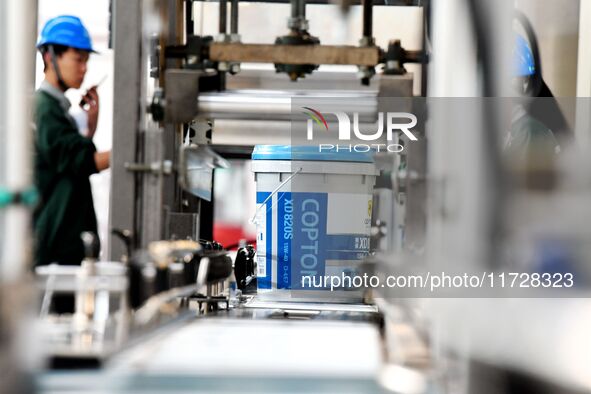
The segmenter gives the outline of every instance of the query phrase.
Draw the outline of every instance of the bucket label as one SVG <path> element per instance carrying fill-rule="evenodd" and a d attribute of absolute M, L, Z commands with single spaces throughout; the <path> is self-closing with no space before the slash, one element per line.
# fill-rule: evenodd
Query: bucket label
<path fill-rule="evenodd" d="M 267 199 L 271 194 L 267 192 L 257 192 L 256 200 L 257 206 L 257 214 L 256 218 L 257 228 L 257 287 L 263 289 L 271 289 L 271 279 L 270 275 L 271 271 L 273 250 L 272 245 L 272 239 L 271 235 L 273 230 L 272 209 L 272 199 Z M 265 207 L 260 206 L 264 203 Z"/>
<path fill-rule="evenodd" d="M 277 225 L 278 231 L 277 276 L 277 289 L 289 289 L 291 281 L 291 268 L 292 242 L 294 239 L 294 224 L 296 221 L 293 195 L 297 193 L 286 192 L 288 193 L 278 193 L 278 211 Z"/>
<path fill-rule="evenodd" d="M 267 201 L 266 207 L 261 209 L 267 211 L 264 219 L 258 220 L 258 235 L 257 252 L 265 252 L 265 274 L 263 282 L 259 278 L 259 288 L 294 289 L 301 289 L 301 276 L 310 276 L 339 275 L 343 273 L 353 273 L 358 262 L 369 254 L 369 238 L 371 223 L 371 206 L 372 196 L 368 194 L 289 192 L 279 192 Z M 262 203 L 270 194 L 266 192 L 257 192 L 257 204 Z M 262 287 L 270 281 L 271 287 Z M 266 244 L 258 245 L 264 239 Z M 258 262 L 263 260 L 259 254 Z"/>

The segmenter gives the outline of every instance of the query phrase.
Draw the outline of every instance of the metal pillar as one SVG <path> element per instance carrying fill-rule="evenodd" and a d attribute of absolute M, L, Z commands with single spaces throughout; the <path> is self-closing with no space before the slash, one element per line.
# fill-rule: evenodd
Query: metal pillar
<path fill-rule="evenodd" d="M 589 97 L 591 97 L 591 60 L 591 23 L 591 2 L 585 1 L 580 1 L 580 8 L 579 35 L 578 50 L 577 83 L 577 97 L 579 98 L 576 103 L 576 120 L 575 137 L 579 145 L 586 151 L 591 150 L 591 136 L 590 129 L 591 121 L 591 107 Z"/>
<path fill-rule="evenodd" d="M 0 189 L 16 192 L 30 188 L 32 183 L 32 159 L 33 127 L 31 121 L 35 68 L 35 44 L 37 21 L 37 2 L 34 0 L 0 1 L 0 51 L 3 55 L 0 59 L 0 92 L 5 93 L 0 96 Z M 34 287 L 25 281 L 31 258 L 31 208 L 19 204 L 0 208 L 0 333 L 0 392 L 33 392 L 31 381 L 26 374 L 31 369 L 27 361 L 35 358 L 18 356 L 23 351 L 22 344 L 31 339 L 23 337 L 31 332 L 24 327 L 30 306 L 29 290 Z"/>
<path fill-rule="evenodd" d="M 109 228 L 127 229 L 133 231 L 136 242 L 140 226 L 136 221 L 135 211 L 136 207 L 137 188 L 135 175 L 125 169 L 125 163 L 132 163 L 137 161 L 137 141 L 142 110 L 140 106 L 142 94 L 142 28 L 142 0 L 114 0 L 113 7 L 114 67 L 114 87 L 115 85 L 113 120 L 114 125 L 113 142 L 113 149 L 111 159 L 111 191 Z M 118 260 L 125 252 L 125 248 L 122 242 L 110 235 L 109 243 L 110 247 L 109 255 L 112 260 Z"/>
<path fill-rule="evenodd" d="M 35 62 L 35 44 L 37 20 L 37 2 L 30 0 L 14 1 L 0 3 L 0 50 L 3 55 L 0 61 L 0 92 L 7 92 L 0 97 L 0 187 L 13 191 L 21 191 L 30 187 L 32 180 L 32 167 L 31 146 L 33 142 L 31 119 L 31 96 L 34 88 Z M 0 282 L 14 282 L 28 269 L 31 234 L 30 233 L 30 209 L 22 205 L 11 205 L 0 212 Z"/>

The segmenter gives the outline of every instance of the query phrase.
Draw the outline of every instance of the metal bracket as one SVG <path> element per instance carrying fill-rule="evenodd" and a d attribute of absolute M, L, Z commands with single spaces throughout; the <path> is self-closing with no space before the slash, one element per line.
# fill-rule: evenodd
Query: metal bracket
<path fill-rule="evenodd" d="M 215 40 L 212 36 L 204 36 L 188 35 L 186 39 L 186 45 L 173 45 L 165 47 L 164 56 L 168 59 L 176 58 L 185 60 L 184 65 L 181 67 L 185 69 L 204 70 L 214 68 L 215 64 L 208 59 L 209 55 L 209 44 Z M 223 42 L 240 42 L 240 35 L 236 34 L 235 33 L 223 38 Z"/>
<path fill-rule="evenodd" d="M 161 162 L 154 162 L 150 164 L 138 163 L 132 163 L 126 162 L 124 165 L 125 169 L 131 172 L 144 172 L 154 174 L 158 174 L 168 175 L 172 174 L 173 166 L 172 161 L 168 160 L 165 160 Z"/>
<path fill-rule="evenodd" d="M 211 144 L 212 133 L 213 129 L 213 120 L 209 119 L 196 119 L 189 124 L 189 132 L 184 142 L 186 146 L 193 145 L 207 145 Z"/>
<path fill-rule="evenodd" d="M 165 77 L 166 87 L 165 96 L 166 100 L 165 117 L 165 121 L 172 123 L 187 123 L 194 119 L 197 114 L 197 99 L 199 91 L 199 78 L 205 74 L 201 71 L 183 69 L 179 70 L 175 69 L 165 70 Z"/>
<path fill-rule="evenodd" d="M 426 63 L 428 60 L 424 51 L 412 51 L 404 49 L 401 45 L 401 40 L 393 40 L 389 42 L 387 50 L 384 54 L 383 63 L 384 61 L 384 68 L 383 73 L 387 75 L 402 75 L 407 72 L 403 65 L 407 63 Z"/>
<path fill-rule="evenodd" d="M 218 71 L 226 71 L 233 75 L 237 74 L 240 70 L 240 62 L 219 62 L 217 67 Z M 220 34 L 215 37 L 215 42 L 228 43 L 241 43 L 241 36 L 238 34 Z"/>

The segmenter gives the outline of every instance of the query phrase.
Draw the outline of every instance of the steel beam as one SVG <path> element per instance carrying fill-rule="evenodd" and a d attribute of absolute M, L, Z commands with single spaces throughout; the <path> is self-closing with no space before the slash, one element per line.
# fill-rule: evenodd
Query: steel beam
<path fill-rule="evenodd" d="M 377 112 L 377 105 L 376 92 L 351 92 L 330 90 L 310 92 L 292 91 L 241 90 L 235 91 L 201 93 L 198 97 L 198 116 L 207 118 L 220 119 L 280 120 L 292 120 L 292 100 L 296 98 L 304 98 L 309 99 L 311 103 L 320 98 L 329 97 L 335 98 L 335 106 L 334 111 L 351 112 L 359 112 L 360 119 L 373 118 Z M 353 108 L 352 99 L 356 100 Z M 325 110 L 331 112 L 330 108 Z"/>
<path fill-rule="evenodd" d="M 211 43 L 209 57 L 213 62 L 246 62 L 302 65 L 309 64 L 357 65 L 366 66 L 376 66 L 380 60 L 379 48 L 374 46 L 370 47 L 311 45 L 283 45 L 261 44 L 221 43 Z"/>
<path fill-rule="evenodd" d="M 139 227 L 135 222 L 135 214 L 136 182 L 134 174 L 125 169 L 125 163 L 131 163 L 136 162 L 137 139 L 138 135 L 141 109 L 139 97 L 143 97 L 141 80 L 142 76 L 141 47 L 142 37 L 141 33 L 142 1 L 138 0 L 114 0 L 113 5 L 114 71 L 114 97 L 113 122 L 114 126 L 113 139 L 113 148 L 111 158 L 111 190 L 109 228 L 130 229 L 136 237 Z M 125 252 L 124 244 L 109 234 L 109 255 L 111 260 L 118 260 Z"/>

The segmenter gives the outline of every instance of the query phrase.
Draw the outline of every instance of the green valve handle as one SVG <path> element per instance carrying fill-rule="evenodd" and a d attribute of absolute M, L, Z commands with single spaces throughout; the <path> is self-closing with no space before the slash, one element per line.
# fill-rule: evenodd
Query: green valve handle
<path fill-rule="evenodd" d="M 38 191 L 33 187 L 30 188 L 20 191 L 14 192 L 7 189 L 0 188 L 0 209 L 1 209 L 13 204 L 22 204 L 30 207 L 36 205 L 39 199 Z"/>
<path fill-rule="evenodd" d="M 0 189 L 0 208 L 2 208 L 8 205 L 12 202 L 13 197 L 11 192 L 7 190 L 3 189 Z"/>

